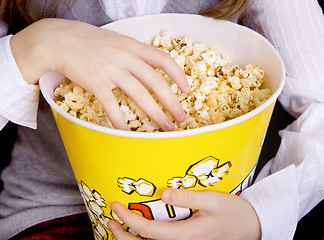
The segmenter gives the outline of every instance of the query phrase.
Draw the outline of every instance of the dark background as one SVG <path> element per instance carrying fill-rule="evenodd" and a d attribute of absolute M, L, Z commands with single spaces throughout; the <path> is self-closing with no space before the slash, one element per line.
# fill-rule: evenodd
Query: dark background
<path fill-rule="evenodd" d="M 268 160 L 275 156 L 275 154 L 280 144 L 281 139 L 278 134 L 279 130 L 283 129 L 295 119 L 283 110 L 279 103 L 277 103 L 270 123 L 268 131 L 260 157 L 259 163 L 256 171 L 259 172 L 262 167 Z M 299 221 L 295 235 L 293 240 L 324 240 L 324 199 L 318 205 Z M 16 127 L 13 123 L 8 123 L 4 129 L 0 131 L 0 174 L 2 169 L 10 163 L 10 157 L 13 144 L 16 139 Z M 2 189 L 2 183 L 0 178 L 0 192 Z M 323 4 L 320 0 L 319 3 L 323 10 Z"/>

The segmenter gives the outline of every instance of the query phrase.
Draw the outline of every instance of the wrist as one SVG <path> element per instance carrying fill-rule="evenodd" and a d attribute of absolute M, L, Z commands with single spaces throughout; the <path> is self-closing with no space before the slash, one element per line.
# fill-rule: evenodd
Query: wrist
<path fill-rule="evenodd" d="M 52 20 L 44 19 L 32 24 L 18 33 L 11 37 L 10 41 L 10 45 L 12 54 L 21 73 L 25 81 L 30 84 L 37 84 L 40 77 L 48 71 L 51 70 L 52 62 L 55 58 L 55 54 L 50 50 L 52 49 L 47 47 L 49 42 L 54 40 L 55 34 L 50 31 L 46 30 L 46 28 L 50 28 L 50 24 L 47 24 Z"/>

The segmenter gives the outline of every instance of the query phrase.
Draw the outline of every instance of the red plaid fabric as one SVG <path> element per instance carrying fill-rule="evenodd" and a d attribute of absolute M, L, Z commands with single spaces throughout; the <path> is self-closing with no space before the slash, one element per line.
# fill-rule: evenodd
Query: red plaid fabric
<path fill-rule="evenodd" d="M 11 240 L 94 240 L 91 224 L 89 219 L 87 213 L 81 213 L 83 214 L 78 214 L 60 218 L 44 222 L 31 227 L 27 229 L 10 239 Z"/>

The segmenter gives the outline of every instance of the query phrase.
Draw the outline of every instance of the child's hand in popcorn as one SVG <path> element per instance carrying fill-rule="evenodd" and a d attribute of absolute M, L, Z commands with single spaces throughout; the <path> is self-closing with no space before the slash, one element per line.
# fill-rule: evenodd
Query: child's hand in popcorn
<path fill-rule="evenodd" d="M 134 231 L 145 238 L 174 240 L 183 239 L 229 239 L 233 240 L 237 239 L 256 240 L 261 239 L 261 227 L 256 213 L 250 204 L 242 198 L 234 195 L 208 191 L 204 192 L 197 192 L 185 190 L 167 189 L 162 193 L 161 197 L 162 201 L 168 204 L 179 207 L 190 208 L 198 210 L 193 216 L 185 220 L 180 221 L 168 222 L 153 220 L 148 220 L 136 213 L 132 212 L 122 205 L 114 202 L 111 206 L 113 210 L 124 223 Z M 108 227 L 113 233 L 116 239 L 121 240 L 139 239 L 130 233 L 124 231 L 120 224 L 112 220 L 107 223 Z"/>
<path fill-rule="evenodd" d="M 185 114 L 177 98 L 165 81 L 153 68 L 161 68 L 177 83 L 183 92 L 189 92 L 190 88 L 187 82 L 184 72 L 168 54 L 128 37 L 81 22 L 59 19 L 44 19 L 33 24 L 12 37 L 11 46 L 14 57 L 25 80 L 31 84 L 37 84 L 39 77 L 50 70 L 60 71 L 69 79 L 93 93 L 103 106 L 111 122 L 115 128 L 124 129 L 128 128 L 112 92 L 113 88 L 118 87 L 134 100 L 141 109 L 148 114 L 153 121 L 166 131 L 173 130 L 174 126 L 170 119 L 165 115 L 146 89 L 151 90 L 177 121 L 181 122 L 185 120 Z"/>

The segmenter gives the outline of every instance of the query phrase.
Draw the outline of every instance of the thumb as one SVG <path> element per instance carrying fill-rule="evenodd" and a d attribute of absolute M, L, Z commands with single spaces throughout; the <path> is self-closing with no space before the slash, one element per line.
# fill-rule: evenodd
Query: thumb
<path fill-rule="evenodd" d="M 201 191 L 203 192 L 185 190 L 181 189 L 166 189 L 161 193 L 161 198 L 163 202 L 177 207 L 190 208 L 198 210 L 207 211 L 214 209 L 219 205 L 218 203 L 221 198 L 221 196 L 224 194 L 215 192 L 207 191 Z"/>

